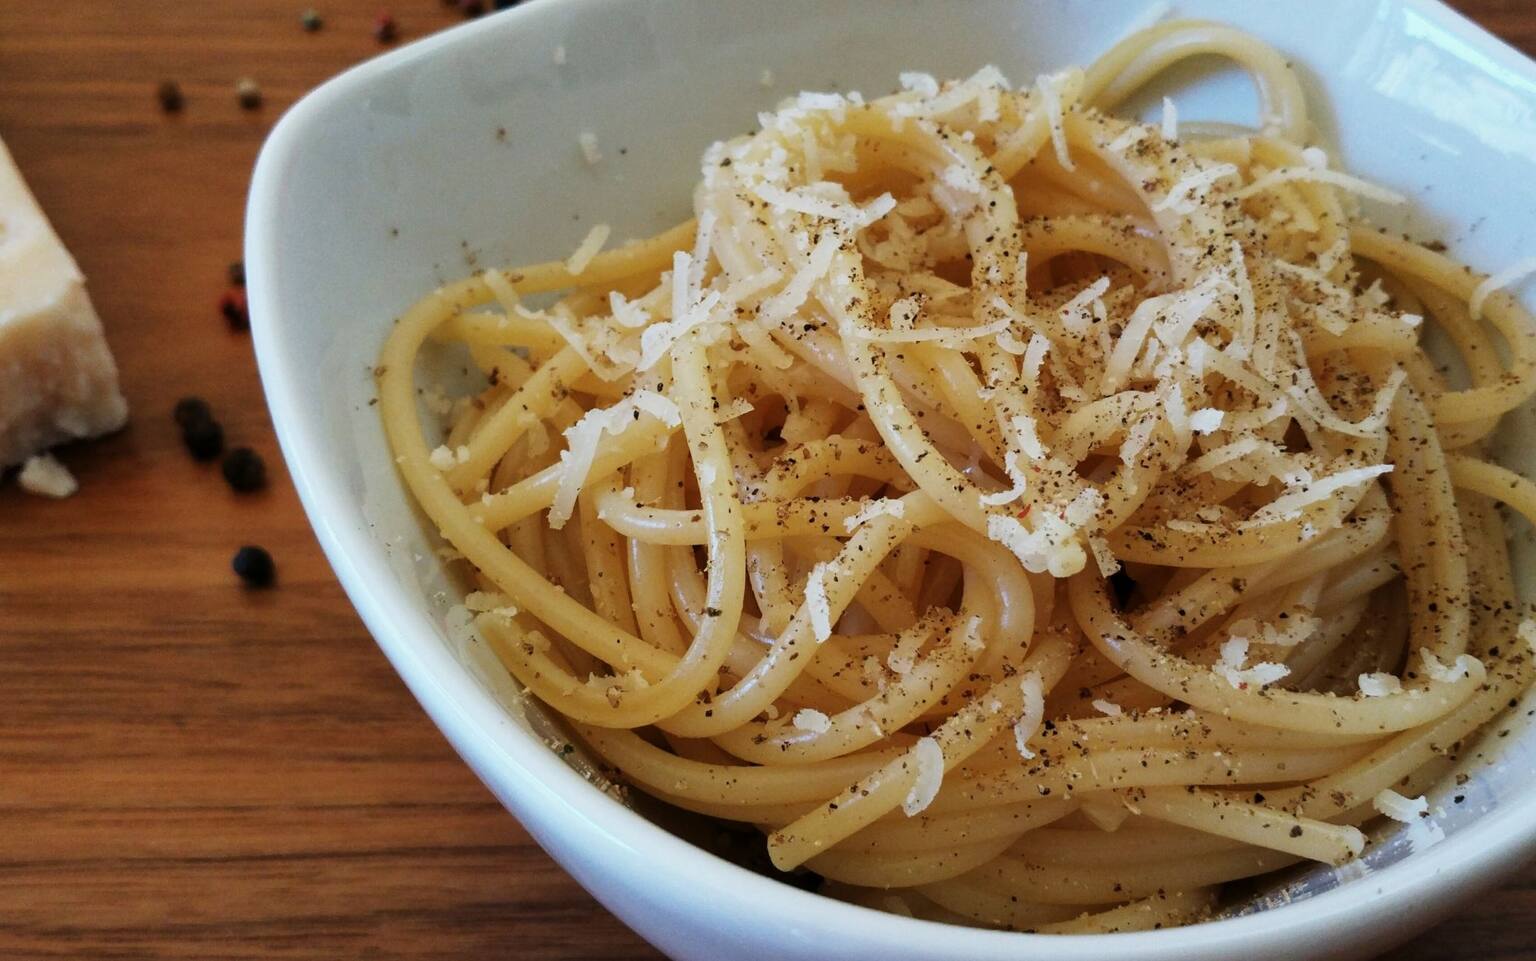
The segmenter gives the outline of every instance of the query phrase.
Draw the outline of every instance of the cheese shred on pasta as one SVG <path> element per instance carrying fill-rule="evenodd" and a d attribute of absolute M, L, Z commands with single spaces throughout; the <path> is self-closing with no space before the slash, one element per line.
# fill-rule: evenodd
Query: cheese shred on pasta
<path fill-rule="evenodd" d="M 1513 297 L 1491 293 L 1531 272 L 1527 260 L 1490 279 L 1362 220 L 1361 203 L 1400 202 L 1398 194 L 1329 167 L 1284 56 L 1220 24 L 1180 20 L 1138 31 L 1086 69 L 1049 74 L 1016 89 L 991 67 L 957 83 L 905 72 L 891 97 L 803 93 L 760 117 L 760 130 L 707 149 L 689 221 L 651 238 L 603 250 L 608 228 L 595 228 L 567 260 L 478 274 L 430 293 L 393 328 L 378 371 L 384 422 L 405 481 L 465 575 L 474 634 L 616 779 L 681 809 L 762 827 L 773 865 L 833 880 L 829 893 L 922 916 L 1061 933 L 1178 925 L 1220 910 L 1224 884 L 1307 860 L 1338 864 L 1359 854 L 1364 820 L 1428 815 L 1393 789 L 1425 790 L 1437 750 L 1473 737 L 1531 682 L 1536 629 L 1513 593 L 1499 501 L 1530 518 L 1536 486 L 1489 461 L 1489 433 L 1536 389 L 1536 332 Z M 1222 53 L 1257 73 L 1263 129 L 1207 141 L 1167 103 L 1159 126 L 1118 118 L 1113 110 L 1173 59 Z M 426 345 L 486 373 L 483 390 L 423 410 L 417 379 Z M 1465 363 L 1432 362 L 1418 341 L 1436 326 Z"/>

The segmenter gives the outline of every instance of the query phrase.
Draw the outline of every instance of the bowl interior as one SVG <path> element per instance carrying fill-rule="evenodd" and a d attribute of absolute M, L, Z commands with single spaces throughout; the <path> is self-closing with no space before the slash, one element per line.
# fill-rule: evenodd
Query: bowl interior
<path fill-rule="evenodd" d="M 342 77 L 296 109 L 274 136 L 258 173 L 248 238 L 259 356 L 280 435 L 317 530 L 354 597 L 390 595 L 430 620 L 437 630 L 387 630 L 360 600 L 372 628 L 424 701 L 424 686 L 447 692 L 464 672 L 503 707 L 504 737 L 559 738 L 539 706 L 527 703 L 469 630 L 441 560 L 400 485 L 378 421 L 371 371 L 391 319 L 431 287 L 483 266 L 561 258 L 598 222 L 612 224 L 614 241 L 653 233 L 686 216 L 701 152 L 710 142 L 754 128 L 757 112 L 802 89 L 889 91 L 903 69 L 956 77 L 993 63 L 1019 85 L 1063 65 L 1085 63 L 1165 6 L 1140 0 L 981 0 L 935 8 L 918 0 L 628 3 L 618 0 L 543 0 L 407 48 Z M 1436 5 L 1416 2 L 1244 4 L 1180 2 L 1178 14 L 1227 20 L 1261 35 L 1294 58 L 1310 91 L 1320 133 L 1347 169 L 1408 194 L 1412 208 L 1372 211 L 1383 225 L 1446 241 L 1457 256 L 1488 270 L 1536 248 L 1536 222 L 1498 212 L 1536 210 L 1536 69 Z M 1436 797 L 1435 831 L 1450 835 L 1536 786 L 1536 740 L 1522 714 L 1476 759 L 1461 805 Z M 1148 111 L 1161 92 L 1175 92 L 1182 119 L 1252 120 L 1254 95 L 1245 77 L 1214 62 L 1170 78 L 1139 103 Z M 1432 847 L 1427 835 L 1399 832 L 1346 873 L 1314 868 L 1282 897 L 1320 891 Z M 1527 410 L 1503 428 L 1505 462 L 1521 470 L 1536 466 Z M 461 664 L 424 679 L 402 665 L 436 646 Z M 1536 567 L 1528 538 L 1520 537 L 1516 557 L 1528 598 Z M 590 131 L 603 159 L 585 162 L 579 138 Z"/>

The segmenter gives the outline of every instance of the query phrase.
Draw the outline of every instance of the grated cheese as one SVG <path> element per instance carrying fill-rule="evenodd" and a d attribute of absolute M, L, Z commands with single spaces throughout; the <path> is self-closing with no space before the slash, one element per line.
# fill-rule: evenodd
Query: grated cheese
<path fill-rule="evenodd" d="M 1391 819 L 1406 824 L 1413 824 L 1429 816 L 1429 808 L 1427 800 L 1424 796 L 1409 798 L 1391 789 L 1384 789 L 1374 796 L 1372 804 L 1377 811 Z"/>
<path fill-rule="evenodd" d="M 1070 156 L 1065 133 L 1065 128 L 1061 97 L 1061 89 L 1064 79 L 1063 74 L 1038 75 L 1036 82 L 1042 104 L 1047 116 L 1050 134 L 1057 160 L 1065 170 L 1075 171 L 1075 165 Z"/>
<path fill-rule="evenodd" d="M 1173 101 L 1165 96 L 1162 102 L 1161 133 L 1164 139 L 1175 142 L 1178 138 L 1178 114 L 1177 109 Z"/>
<path fill-rule="evenodd" d="M 565 261 L 566 269 L 573 275 L 581 275 L 606 242 L 610 234 L 610 226 L 605 223 L 594 225 L 575 250 Z"/>
<path fill-rule="evenodd" d="M 903 517 L 905 512 L 905 505 L 901 500 L 892 498 L 880 498 L 870 502 L 853 515 L 845 519 L 844 525 L 846 531 L 851 532 L 863 524 L 879 516 L 890 516 L 898 519 Z"/>
<path fill-rule="evenodd" d="M 1033 333 L 1024 351 L 1021 365 L 1024 376 L 1030 383 L 1038 380 L 1040 370 L 1050 346 L 1050 342 L 1043 334 Z"/>
<path fill-rule="evenodd" d="M 1091 702 L 1091 706 L 1100 713 L 1112 717 L 1121 716 L 1124 710 L 1118 705 L 1104 699 L 1096 699 Z"/>
<path fill-rule="evenodd" d="M 1419 653 L 1427 675 L 1434 681 L 1442 683 L 1453 683 L 1468 677 L 1481 681 L 1486 675 L 1486 670 L 1481 661 L 1470 655 L 1460 654 L 1451 665 L 1447 666 L 1426 648 L 1421 647 Z"/>
<path fill-rule="evenodd" d="M 808 575 L 804 591 L 806 608 L 811 621 L 814 637 L 819 644 L 830 638 L 832 631 L 831 610 L 830 601 L 827 594 L 825 579 L 830 565 L 824 561 L 815 564 Z"/>
<path fill-rule="evenodd" d="M 923 737 L 915 744 L 910 755 L 916 768 L 916 777 L 902 804 L 903 811 L 908 818 L 920 813 L 930 805 L 939 792 L 945 770 L 945 758 L 937 741 L 931 737 Z"/>
<path fill-rule="evenodd" d="M 547 522 L 552 529 L 561 530 L 572 514 L 576 500 L 596 458 L 603 433 L 619 435 L 635 421 L 640 413 L 646 413 L 670 427 L 675 427 L 681 424 L 680 412 L 669 398 L 650 390 L 639 390 L 611 407 L 591 409 L 563 433 L 568 447 L 560 456 L 562 470 L 556 492 L 548 512 Z"/>
<path fill-rule="evenodd" d="M 429 454 L 428 461 L 435 468 L 440 471 L 448 471 L 458 464 L 458 460 L 454 452 L 445 445 L 440 445 Z"/>
<path fill-rule="evenodd" d="M 596 165 L 603 159 L 598 147 L 598 140 L 596 134 L 590 131 L 582 131 L 578 136 L 578 143 L 585 162 L 590 166 Z"/>
<path fill-rule="evenodd" d="M 1025 495 L 1028 488 L 1028 478 L 1018 467 L 1014 452 L 1010 451 L 1005 454 L 1004 465 L 1012 485 L 1008 490 L 983 494 L 979 498 L 984 506 L 1002 506 L 1012 503 Z"/>
<path fill-rule="evenodd" d="M 1193 212 L 1197 200 L 1201 198 L 1218 182 L 1226 177 L 1238 175 L 1239 171 L 1235 165 L 1228 163 L 1218 163 L 1189 174 L 1170 187 L 1166 195 L 1151 205 L 1153 213 L 1169 210 L 1184 214 Z"/>
<path fill-rule="evenodd" d="M 1396 192 L 1335 170 L 1304 165 L 1295 167 L 1285 167 L 1271 170 L 1236 192 L 1235 197 L 1240 200 L 1268 191 L 1281 184 L 1298 181 L 1325 183 L 1377 201 L 1394 205 L 1406 203 L 1407 198 Z"/>
<path fill-rule="evenodd" d="M 988 516 L 987 537 L 1009 549 L 1030 573 L 1050 573 L 1053 577 L 1064 578 L 1080 572 L 1086 563 L 1086 556 L 1081 546 L 1075 541 L 1073 529 L 1048 510 L 1035 512 L 1039 519 L 1037 529 L 1032 531 L 1016 518 L 1003 515 Z"/>
<path fill-rule="evenodd" d="M 1008 425 L 1015 441 L 1024 455 L 1032 460 L 1040 460 L 1046 456 L 1046 450 L 1038 438 L 1036 421 L 1028 414 L 1020 413 L 1010 419 Z"/>
<path fill-rule="evenodd" d="M 793 726 L 798 729 L 813 733 L 825 733 L 830 730 L 831 720 L 825 713 L 811 708 L 805 708 L 796 712 L 792 719 Z"/>
<path fill-rule="evenodd" d="M 1522 620 L 1517 629 L 1517 636 L 1526 643 L 1533 653 L 1536 653 L 1536 622 L 1528 618 Z"/>
<path fill-rule="evenodd" d="M 902 89 L 916 93 L 924 98 L 933 98 L 939 94 L 940 86 L 936 78 L 932 75 L 924 72 L 912 71 L 907 71 L 899 73 L 898 80 Z"/>
<path fill-rule="evenodd" d="M 1034 759 L 1035 754 L 1027 745 L 1039 730 L 1044 718 L 1044 692 L 1042 678 L 1038 671 L 1031 670 L 1022 676 L 1020 683 L 1022 699 L 1021 713 L 1018 720 L 1013 726 L 1015 745 L 1021 757 L 1026 760 Z"/>
<path fill-rule="evenodd" d="M 1222 410 L 1211 408 L 1203 408 L 1192 412 L 1189 416 L 1189 426 L 1192 432 L 1201 435 L 1208 435 L 1221 428 L 1225 414 Z"/>
<path fill-rule="evenodd" d="M 43 453 L 27 458 L 16 478 L 21 489 L 31 494 L 58 499 L 70 497 L 78 491 L 78 483 L 68 468 L 51 454 Z"/>
<path fill-rule="evenodd" d="M 1242 526 L 1252 527 L 1298 516 L 1303 509 L 1313 504 L 1331 499 L 1337 491 L 1360 484 L 1369 482 L 1392 471 L 1395 465 L 1384 464 L 1373 466 L 1348 469 L 1302 486 L 1281 496 L 1253 513 Z"/>
<path fill-rule="evenodd" d="M 1488 297 L 1495 292 L 1516 284 L 1536 273 L 1536 255 L 1518 261 L 1499 271 L 1488 276 L 1474 288 L 1468 303 L 1470 314 L 1473 320 L 1481 319 L 1482 311 Z"/>
<path fill-rule="evenodd" d="M 1221 645 L 1219 661 L 1213 666 L 1213 670 L 1227 681 L 1234 689 L 1245 690 L 1251 685 L 1262 687 L 1276 682 L 1289 675 L 1290 671 L 1285 665 L 1271 662 L 1259 662 L 1250 667 L 1243 667 L 1248 655 L 1249 639 L 1242 637 L 1231 637 Z"/>
<path fill-rule="evenodd" d="M 1113 553 L 1108 542 L 1102 535 L 1090 534 L 1086 539 L 1102 577 L 1107 578 L 1118 572 L 1122 566 Z"/>
<path fill-rule="evenodd" d="M 1401 679 L 1392 674 L 1384 672 L 1361 673 L 1357 680 L 1359 690 L 1362 695 L 1369 697 L 1380 697 L 1392 695 L 1402 691 Z"/>
<path fill-rule="evenodd" d="M 1110 280 L 1106 275 L 1089 285 L 1062 305 L 1058 313 L 1063 324 L 1069 332 L 1080 335 L 1086 332 L 1093 316 L 1091 309 L 1097 302 L 1102 310 L 1101 299 L 1110 286 Z"/>
<path fill-rule="evenodd" d="M 777 323 L 790 317 L 804 304 L 814 284 L 826 274 L 838 250 L 840 239 L 834 231 L 825 231 L 812 249 L 806 261 L 795 273 L 779 292 L 763 302 L 759 312 L 760 319 L 768 323 Z"/>

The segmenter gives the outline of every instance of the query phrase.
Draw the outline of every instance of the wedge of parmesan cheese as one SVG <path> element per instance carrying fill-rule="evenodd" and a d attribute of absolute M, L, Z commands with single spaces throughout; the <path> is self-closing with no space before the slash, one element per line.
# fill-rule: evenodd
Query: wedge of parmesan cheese
<path fill-rule="evenodd" d="M 0 469 L 17 464 L 55 444 L 104 434 L 121 428 L 127 419 L 127 405 L 119 389 L 117 371 L 99 321 L 86 293 L 83 276 L 27 188 L 4 146 L 0 143 Z"/>

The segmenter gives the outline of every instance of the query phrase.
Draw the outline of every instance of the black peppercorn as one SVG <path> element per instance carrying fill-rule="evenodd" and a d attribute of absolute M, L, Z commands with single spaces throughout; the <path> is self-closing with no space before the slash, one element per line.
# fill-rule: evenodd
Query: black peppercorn
<path fill-rule="evenodd" d="M 301 16 L 301 25 L 306 32 L 317 32 L 323 25 L 323 19 L 317 11 L 311 8 L 304 11 Z"/>
<path fill-rule="evenodd" d="M 264 462 L 260 455 L 248 447 L 240 447 L 232 450 L 224 457 L 221 467 L 222 474 L 231 488 L 237 492 L 246 493 L 257 491 L 266 486 L 266 474 Z"/>
<path fill-rule="evenodd" d="M 194 459 L 201 462 L 207 462 L 216 458 L 222 453 L 224 444 L 224 434 L 221 426 L 217 421 L 211 420 L 197 421 L 183 427 L 183 442 Z"/>
<path fill-rule="evenodd" d="M 249 316 L 246 297 L 242 288 L 231 288 L 222 297 L 220 301 L 220 310 L 232 330 L 239 331 L 245 331 L 249 329 Z"/>
<path fill-rule="evenodd" d="M 254 587 L 268 587 L 274 582 L 276 572 L 274 563 L 269 553 L 259 546 L 247 545 L 240 548 L 233 557 L 231 564 L 233 571 L 248 585 Z"/>
<path fill-rule="evenodd" d="M 262 95 L 259 87 L 254 79 L 248 77 L 239 79 L 236 85 L 237 100 L 241 108 L 249 111 L 258 109 L 262 103 Z"/>
<path fill-rule="evenodd" d="M 176 424 L 185 430 L 195 425 L 212 422 L 213 417 L 211 408 L 207 402 L 200 397 L 190 396 L 179 400 L 174 408 L 173 417 Z"/>
<path fill-rule="evenodd" d="M 164 113 L 179 113 L 184 105 L 184 96 L 179 84 L 171 80 L 167 80 L 160 83 L 157 89 L 157 97 Z"/>
<path fill-rule="evenodd" d="M 385 44 L 394 42 L 398 36 L 398 26 L 393 16 L 387 12 L 382 12 L 377 15 L 374 24 L 374 35 L 378 42 Z"/>

